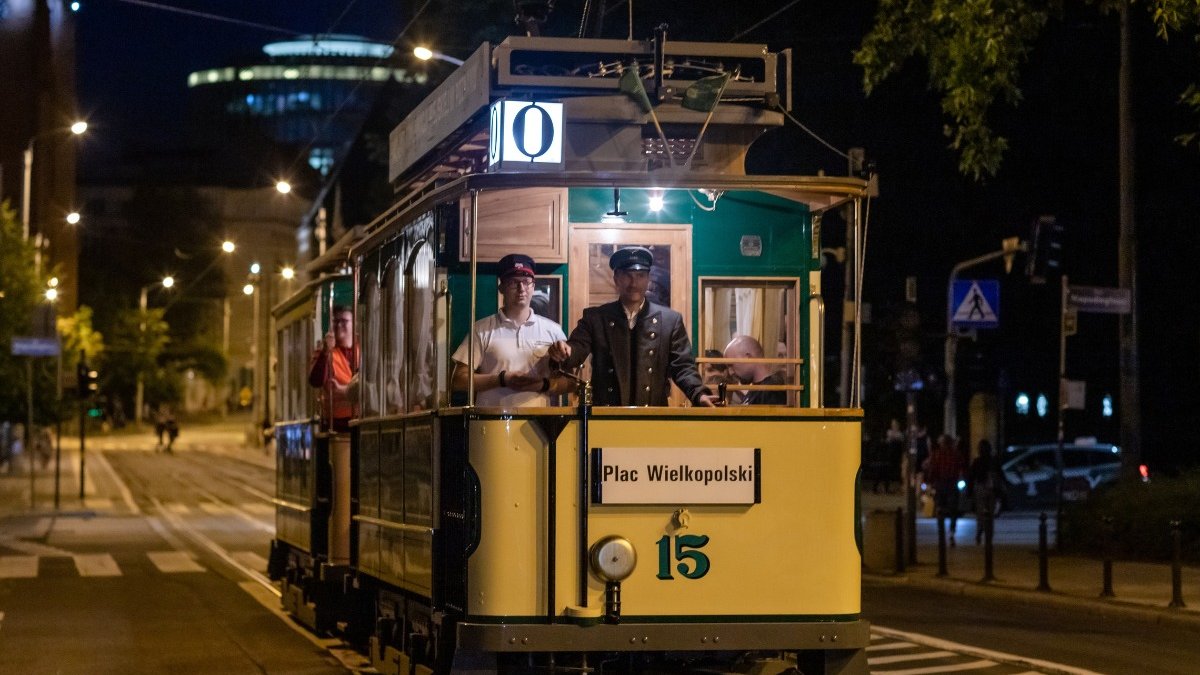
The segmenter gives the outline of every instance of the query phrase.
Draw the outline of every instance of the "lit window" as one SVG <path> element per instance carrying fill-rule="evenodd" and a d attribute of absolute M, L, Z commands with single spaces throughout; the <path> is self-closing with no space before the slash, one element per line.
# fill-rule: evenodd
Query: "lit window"
<path fill-rule="evenodd" d="M 1039 417 L 1045 417 L 1048 411 L 1048 398 L 1043 394 L 1039 394 L 1036 403 L 1037 413 Z"/>
<path fill-rule="evenodd" d="M 1028 415 L 1030 411 L 1030 399 L 1028 395 L 1022 392 L 1017 395 L 1015 403 L 1016 412 L 1020 415 Z"/>
<path fill-rule="evenodd" d="M 253 79 L 255 75 L 253 69 L 248 68 L 240 71 L 238 74 L 239 79 L 244 81 Z"/>
<path fill-rule="evenodd" d="M 1113 399 L 1110 394 L 1106 394 L 1102 400 L 1102 415 L 1106 418 L 1112 417 L 1114 412 Z"/>
<path fill-rule="evenodd" d="M 297 79 L 300 74 L 298 69 L 294 68 L 286 68 L 282 74 L 284 79 Z"/>

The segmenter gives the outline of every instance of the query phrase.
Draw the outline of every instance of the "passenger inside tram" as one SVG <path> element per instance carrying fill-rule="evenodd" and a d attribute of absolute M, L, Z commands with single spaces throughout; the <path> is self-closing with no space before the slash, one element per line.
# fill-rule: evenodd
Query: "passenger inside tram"
<path fill-rule="evenodd" d="M 730 370 L 740 383 L 754 385 L 784 385 L 785 381 L 783 373 L 770 364 L 745 362 L 730 364 Z M 757 339 L 748 335 L 738 335 L 733 338 L 724 350 L 724 358 L 737 359 L 765 359 L 764 349 Z M 787 391 L 752 390 L 744 393 L 741 398 L 740 405 L 787 405 Z"/>
<path fill-rule="evenodd" d="M 468 334 L 451 358 L 456 362 L 451 384 L 456 391 L 466 391 L 468 387 L 468 356 L 473 343 L 475 370 L 473 378 L 477 406 L 550 406 L 550 396 L 568 391 L 571 387 L 568 380 L 552 371 L 547 356 L 551 344 L 566 338 L 558 323 L 533 311 L 531 304 L 534 294 L 534 260 L 524 254 L 509 254 L 499 261 L 498 285 L 504 301 L 498 313 L 475 322 L 473 327 L 474 339 Z"/>
<path fill-rule="evenodd" d="M 335 431 L 349 431 L 349 420 L 353 415 L 353 406 L 348 392 L 352 379 L 358 371 L 359 361 L 358 350 L 354 343 L 353 314 L 348 307 L 339 305 L 333 307 L 330 313 L 331 327 L 317 347 L 311 359 L 309 367 L 309 385 L 321 390 L 321 421 Z"/>

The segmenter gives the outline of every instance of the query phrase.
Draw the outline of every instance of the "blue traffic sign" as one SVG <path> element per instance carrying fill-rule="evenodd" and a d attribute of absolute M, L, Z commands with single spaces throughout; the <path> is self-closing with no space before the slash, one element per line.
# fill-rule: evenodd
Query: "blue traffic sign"
<path fill-rule="evenodd" d="M 12 337 L 12 354 L 16 356 L 46 357 L 51 356 L 56 356 L 60 354 L 60 344 L 58 338 L 28 337 Z"/>
<path fill-rule="evenodd" d="M 957 327 L 970 328 L 995 328 L 999 326 L 999 280 L 984 280 L 956 280 L 952 288 L 952 298 L 949 310 L 951 323 Z"/>

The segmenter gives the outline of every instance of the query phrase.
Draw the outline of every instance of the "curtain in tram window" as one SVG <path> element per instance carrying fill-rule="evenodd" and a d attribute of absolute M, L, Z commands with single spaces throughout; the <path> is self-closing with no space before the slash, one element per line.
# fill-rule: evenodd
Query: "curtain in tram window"
<path fill-rule="evenodd" d="M 386 310 L 383 325 L 386 343 L 383 369 L 385 414 L 397 414 L 405 411 L 405 396 L 404 319 L 405 279 L 399 258 L 394 258 L 388 262 L 384 278 L 385 297 L 383 303 Z"/>
<path fill-rule="evenodd" d="M 759 288 L 736 288 L 735 292 L 736 312 L 736 333 L 740 335 L 749 335 L 762 343 L 763 329 L 763 307 L 762 303 L 763 289 Z"/>
<path fill-rule="evenodd" d="M 434 316 L 436 273 L 436 262 L 433 250 L 427 241 L 421 241 L 411 255 L 409 266 L 408 310 L 409 322 L 408 351 L 411 358 L 409 370 L 409 407 L 411 411 L 430 409 L 434 406 L 435 352 Z"/>
<path fill-rule="evenodd" d="M 780 324 L 782 316 L 778 309 L 780 305 L 780 297 L 783 293 L 783 289 L 775 288 L 767 288 L 760 291 L 761 302 L 760 307 L 760 313 L 762 324 L 762 333 L 759 339 L 764 349 L 764 357 L 776 357 L 780 340 Z M 773 363 L 772 368 L 777 366 Z"/>
<path fill-rule="evenodd" d="M 365 298 L 365 317 L 366 331 L 361 350 L 363 362 L 361 371 L 363 416 L 375 416 L 380 414 L 382 408 L 380 355 L 383 350 L 383 318 L 381 310 L 381 292 L 377 274 L 372 270 L 365 275 L 363 282 Z"/>

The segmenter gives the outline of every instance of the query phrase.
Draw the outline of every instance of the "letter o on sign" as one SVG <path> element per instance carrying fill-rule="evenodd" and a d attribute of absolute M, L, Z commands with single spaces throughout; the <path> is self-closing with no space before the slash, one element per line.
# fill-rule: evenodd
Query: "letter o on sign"
<path fill-rule="evenodd" d="M 521 153 L 532 160 L 544 155 L 552 146 L 555 135 L 555 130 L 553 120 L 548 112 L 536 103 L 532 103 L 518 111 L 513 122 L 512 128 L 514 140 L 517 148 Z M 541 132 L 540 138 L 530 139 L 526 131 L 529 114 L 537 115 Z M 530 146 L 531 139 L 538 144 L 536 148 Z"/>

